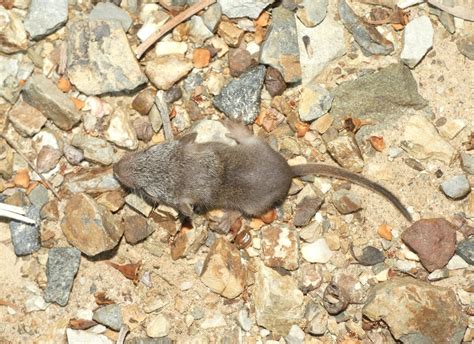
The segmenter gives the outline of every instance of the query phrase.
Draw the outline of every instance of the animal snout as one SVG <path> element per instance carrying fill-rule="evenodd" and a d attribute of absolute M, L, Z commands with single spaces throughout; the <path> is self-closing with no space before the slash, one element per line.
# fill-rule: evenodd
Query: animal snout
<path fill-rule="evenodd" d="M 129 188 L 134 188 L 135 184 L 133 178 L 129 160 L 131 159 L 127 156 L 123 157 L 123 158 L 113 165 L 113 170 L 114 176 L 120 183 Z"/>

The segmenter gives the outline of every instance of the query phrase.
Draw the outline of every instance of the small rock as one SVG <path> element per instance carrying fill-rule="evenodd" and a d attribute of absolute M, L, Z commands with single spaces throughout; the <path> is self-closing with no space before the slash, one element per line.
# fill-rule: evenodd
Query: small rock
<path fill-rule="evenodd" d="M 93 314 L 93 320 L 116 331 L 119 331 L 123 324 L 122 315 L 121 309 L 119 305 L 115 304 L 111 304 L 100 308 L 96 309 Z"/>
<path fill-rule="evenodd" d="M 452 139 L 455 137 L 465 128 L 466 124 L 464 120 L 460 119 L 449 119 L 445 124 L 440 127 L 437 128 L 441 136 L 448 139 Z"/>
<path fill-rule="evenodd" d="M 83 192 L 94 193 L 101 193 L 120 190 L 120 185 L 113 175 L 112 169 L 110 168 L 98 167 L 100 168 L 88 169 L 84 169 L 77 173 L 66 175 L 64 182 L 64 186 L 66 190 L 74 194 Z"/>
<path fill-rule="evenodd" d="M 461 152 L 460 154 L 461 162 L 461 166 L 464 171 L 469 174 L 474 175 L 474 155 L 468 154 L 465 152 Z"/>
<path fill-rule="evenodd" d="M 194 15 L 196 16 L 192 16 L 188 23 L 189 23 L 189 35 L 192 41 L 197 44 L 200 45 L 204 44 L 204 40 L 205 41 L 210 38 L 213 37 L 213 33 L 209 30 L 206 24 L 205 24 L 203 20 L 200 16 Z"/>
<path fill-rule="evenodd" d="M 218 2 L 222 9 L 222 13 L 226 16 L 230 18 L 235 18 L 248 17 L 254 19 L 256 19 L 265 8 L 274 2 L 274 0 L 258 0 L 254 1 L 242 0 L 219 0 Z"/>
<path fill-rule="evenodd" d="M 357 261 L 360 264 L 366 266 L 371 266 L 384 262 L 385 258 L 384 253 L 376 248 L 372 246 L 366 246 L 362 251 L 361 255 L 356 256 L 354 252 L 352 251 L 354 257 Z"/>
<path fill-rule="evenodd" d="M 456 241 L 456 228 L 454 225 L 442 218 L 436 219 L 423 219 L 417 221 L 403 232 L 401 238 L 404 243 L 418 255 L 423 266 L 430 272 L 444 267 L 454 254 Z"/>
<path fill-rule="evenodd" d="M 292 230 L 286 226 L 280 227 L 268 227 L 261 230 L 262 239 L 261 245 L 262 245 L 263 260 L 265 264 L 270 267 L 281 267 L 287 270 L 296 270 L 299 265 L 298 260 L 299 256 L 298 251 L 298 242 L 295 230 Z"/>
<path fill-rule="evenodd" d="M 48 189 L 41 184 L 39 184 L 29 193 L 28 197 L 32 204 L 38 208 L 38 209 L 42 209 L 42 208 L 48 201 L 48 197 L 49 197 L 48 193 Z"/>
<path fill-rule="evenodd" d="M 151 124 L 149 119 L 144 117 L 138 117 L 133 121 L 132 125 L 136 133 L 137 139 L 146 142 L 152 141 L 151 140 L 153 136 L 153 129 L 152 124 Z"/>
<path fill-rule="evenodd" d="M 34 295 L 30 297 L 29 297 L 25 303 L 25 309 L 26 313 L 30 313 L 36 311 L 42 311 L 46 309 L 49 305 L 49 304 L 45 302 L 43 298 L 39 295 Z"/>
<path fill-rule="evenodd" d="M 331 106 L 333 99 L 332 95 L 324 88 L 317 84 L 312 83 L 306 85 L 302 90 L 299 103 L 298 110 L 299 116 L 301 121 L 308 122 L 312 121 L 322 116 L 328 112 Z"/>
<path fill-rule="evenodd" d="M 449 164 L 455 152 L 453 147 L 439 135 L 435 127 L 422 115 L 412 115 L 409 119 L 405 126 L 405 130 L 402 136 L 402 148 L 415 158 L 420 160 L 435 159 Z"/>
<path fill-rule="evenodd" d="M 103 20 L 108 21 L 112 20 L 120 22 L 121 26 L 126 33 L 130 28 L 133 22 L 129 14 L 123 9 L 110 2 L 98 2 L 92 10 L 89 15 L 89 20 Z"/>
<path fill-rule="evenodd" d="M 313 27 L 321 23 L 325 19 L 327 11 L 328 0 L 303 0 L 302 4 L 303 6 L 298 8 L 296 14 L 303 24 L 307 27 Z"/>
<path fill-rule="evenodd" d="M 333 132 L 329 131 L 322 136 L 322 137 L 327 149 L 330 154 L 336 161 L 339 164 L 343 167 L 353 172 L 361 172 L 364 166 L 364 161 L 361 153 L 353 134 L 349 132 L 344 132 L 338 135 L 333 135 Z"/>
<path fill-rule="evenodd" d="M 323 304 L 325 308 L 329 314 L 334 315 L 338 314 L 344 311 L 348 307 L 349 301 L 350 296 L 347 291 L 348 288 L 338 284 L 333 281 L 331 281 L 327 286 L 324 292 L 323 297 Z"/>
<path fill-rule="evenodd" d="M 278 69 L 272 67 L 268 67 L 265 76 L 265 87 L 272 97 L 280 95 L 285 91 L 287 87 L 284 79 L 280 72 L 279 73 Z"/>
<path fill-rule="evenodd" d="M 235 141 L 227 137 L 228 130 L 221 121 L 204 119 L 194 124 L 192 131 L 198 134 L 195 139 L 195 143 L 218 142 L 228 145 L 236 145 Z"/>
<path fill-rule="evenodd" d="M 146 329 L 146 333 L 149 337 L 156 338 L 160 338 L 164 337 L 168 335 L 171 329 L 171 326 L 168 320 L 164 315 L 160 314 L 159 314 L 153 318 L 147 326 Z"/>
<path fill-rule="evenodd" d="M 22 222 L 14 221 L 10 221 L 10 226 L 11 240 L 13 245 L 14 251 L 17 256 L 21 256 L 28 255 L 39 250 L 41 246 L 40 243 L 40 230 L 39 225 L 40 217 L 39 215 L 40 209 L 35 206 L 30 206 L 26 211 L 26 216 L 36 221 L 36 224 L 27 224 Z"/>
<path fill-rule="evenodd" d="M 449 270 L 456 270 L 468 268 L 469 266 L 468 264 L 464 259 L 457 255 L 454 255 L 449 261 L 446 267 Z"/>
<path fill-rule="evenodd" d="M 329 316 L 326 310 L 320 305 L 310 302 L 307 307 L 305 317 L 308 321 L 305 330 L 309 333 L 313 335 L 319 336 L 324 335 L 327 329 L 327 325 Z"/>
<path fill-rule="evenodd" d="M 146 116 L 150 111 L 154 104 L 155 98 L 157 91 L 151 88 L 146 88 L 137 94 L 132 103 L 132 108 L 142 115 L 142 116 Z"/>
<path fill-rule="evenodd" d="M 306 243 L 302 244 L 301 251 L 302 257 L 307 261 L 311 263 L 320 263 L 324 264 L 330 261 L 333 255 L 332 251 L 329 248 L 324 238 L 322 238 L 317 240 L 312 243 Z"/>
<path fill-rule="evenodd" d="M 298 284 L 299 288 L 302 292 L 306 294 L 310 292 L 319 288 L 323 280 L 323 276 L 321 270 L 318 265 L 314 264 L 303 264 L 298 271 Z"/>
<path fill-rule="evenodd" d="M 246 285 L 247 273 L 245 266 L 242 264 L 239 252 L 237 248 L 224 239 L 217 239 L 211 247 L 205 261 L 201 277 L 201 281 L 213 291 L 227 298 L 234 298 L 241 294 Z"/>
<path fill-rule="evenodd" d="M 474 60 L 474 34 L 471 34 L 467 36 L 459 39 L 456 42 L 457 47 L 459 52 L 466 57 L 471 60 Z"/>
<path fill-rule="evenodd" d="M 227 84 L 222 90 L 220 94 L 214 97 L 214 104 L 218 109 L 226 114 L 229 118 L 242 121 L 246 124 L 252 124 L 259 113 L 260 96 L 265 74 L 265 67 L 261 65 L 243 74 L 238 79 L 234 79 Z"/>
<path fill-rule="evenodd" d="M 353 35 L 355 40 L 359 45 L 364 53 L 367 55 L 387 55 L 394 51 L 393 43 L 388 40 L 379 33 L 375 27 L 365 22 L 362 18 L 358 17 L 345 1 L 346 0 L 339 0 L 338 5 L 338 9 L 341 20 L 349 32 Z"/>
<path fill-rule="evenodd" d="M 28 46 L 28 41 L 25 29 L 23 23 L 21 19 L 15 12 L 6 10 L 3 6 L 0 9 L 0 52 L 7 54 L 12 54 L 21 51 L 26 50 Z"/>
<path fill-rule="evenodd" d="M 77 20 L 68 25 L 67 31 L 68 55 L 67 71 L 71 82 L 80 91 L 88 95 L 95 95 L 133 90 L 147 81 L 129 45 L 128 39 L 119 22 L 115 21 L 97 21 Z"/>
<path fill-rule="evenodd" d="M 51 248 L 48 252 L 48 258 L 46 272 L 48 282 L 44 294 L 45 301 L 50 302 L 54 302 L 64 307 L 68 302 L 70 292 L 72 288 L 75 276 L 79 268 L 81 256 L 80 251 L 75 248 L 65 247 L 59 248 Z"/>
<path fill-rule="evenodd" d="M 211 59 L 211 54 L 209 50 L 204 48 L 198 48 L 194 50 L 193 57 L 193 64 L 195 68 L 203 68 L 209 65 L 209 63 Z"/>
<path fill-rule="evenodd" d="M 436 281 L 450 277 L 449 276 L 449 270 L 446 268 L 441 269 L 435 270 L 428 275 L 427 278 L 430 281 Z"/>
<path fill-rule="evenodd" d="M 222 13 L 222 9 L 220 4 L 219 3 L 215 3 L 207 8 L 201 16 L 204 23 L 211 32 L 215 32 L 221 19 Z"/>
<path fill-rule="evenodd" d="M 138 148 L 138 141 L 133 127 L 129 120 L 129 118 L 125 112 L 121 109 L 117 109 L 111 116 L 109 126 L 105 132 L 105 136 L 107 139 L 109 141 L 120 147 L 125 148 L 130 150 L 134 150 Z"/>
<path fill-rule="evenodd" d="M 180 56 L 162 56 L 150 61 L 145 68 L 145 73 L 156 87 L 163 90 L 168 90 L 177 82 L 188 74 L 193 68 L 192 62 Z"/>
<path fill-rule="evenodd" d="M 237 320 L 240 326 L 244 331 L 248 332 L 251 330 L 253 323 L 249 316 L 249 312 L 247 308 L 242 308 L 239 312 Z"/>
<path fill-rule="evenodd" d="M 224 21 L 219 24 L 217 33 L 224 41 L 228 46 L 233 47 L 238 47 L 242 40 L 244 34 L 243 30 L 233 23 Z"/>
<path fill-rule="evenodd" d="M 293 324 L 289 331 L 287 336 L 285 336 L 285 342 L 289 344 L 303 344 L 304 342 L 305 334 L 303 330 L 298 326 Z"/>
<path fill-rule="evenodd" d="M 361 209 L 362 209 L 361 199 L 354 193 L 348 190 L 341 189 L 333 193 L 332 198 L 332 202 L 338 211 L 342 214 L 346 214 L 353 213 Z"/>
<path fill-rule="evenodd" d="M 318 131 L 318 133 L 323 134 L 329 129 L 334 121 L 334 118 L 330 115 L 332 114 L 325 114 L 319 118 L 311 124 L 310 129 Z"/>
<path fill-rule="evenodd" d="M 124 234 L 127 243 L 134 245 L 150 236 L 154 232 L 154 228 L 148 224 L 147 220 L 143 216 L 139 215 L 133 215 L 125 217 L 123 220 Z"/>
<path fill-rule="evenodd" d="M 39 111 L 35 108 L 29 105 L 25 102 L 21 101 L 12 108 L 8 114 L 8 117 L 10 121 L 19 134 L 25 137 L 30 137 L 39 132 L 46 122 L 47 118 Z"/>
<path fill-rule="evenodd" d="M 420 16 L 410 21 L 404 28 L 404 44 L 401 52 L 400 59 L 411 68 L 414 68 L 421 60 L 432 46 L 434 33 L 431 22 L 428 16 Z"/>
<path fill-rule="evenodd" d="M 412 278 L 402 278 L 396 277 L 373 287 L 368 296 L 367 301 L 362 310 L 362 314 L 372 321 L 382 321 L 387 324 L 394 338 L 403 342 L 410 343 L 461 343 L 467 324 L 461 309 L 452 290 L 435 286 Z"/>
<path fill-rule="evenodd" d="M 448 179 L 441 184 L 441 188 L 445 195 L 453 199 L 460 199 L 465 197 L 471 190 L 470 186 L 469 181 L 465 175 L 458 175 Z"/>
<path fill-rule="evenodd" d="M 220 327 L 226 327 L 227 325 L 223 315 L 220 313 L 215 313 L 203 320 L 201 324 L 201 329 L 206 330 L 212 329 Z"/>
<path fill-rule="evenodd" d="M 286 335 L 289 331 L 292 325 L 299 323 L 304 318 L 304 298 L 303 294 L 297 287 L 297 282 L 290 276 L 282 276 L 274 270 L 265 266 L 263 263 L 257 262 L 257 271 L 255 277 L 255 284 L 253 296 L 254 300 L 257 324 L 279 335 Z"/>
<path fill-rule="evenodd" d="M 163 11 L 161 7 L 157 4 L 148 3 L 141 6 L 140 19 L 144 23 L 137 33 L 137 36 L 142 42 L 148 38 L 152 34 L 157 31 L 167 22 L 170 17 L 170 15 Z"/>
<path fill-rule="evenodd" d="M 113 147 L 109 143 L 102 139 L 88 135 L 79 134 L 75 134 L 72 138 L 71 143 L 74 146 L 79 148 L 83 151 L 85 159 L 90 161 L 104 165 L 109 165 L 113 163 L 114 154 Z"/>
<path fill-rule="evenodd" d="M 0 55 L 0 96 L 6 99 L 9 103 L 14 104 L 16 103 L 23 87 L 24 80 L 28 79 L 33 71 L 34 65 L 27 56 L 18 54 L 11 56 L 6 56 Z M 0 26 L 0 36 L 2 31 Z M 0 40 L 0 49 L 2 44 Z M 0 19 L 1 15 L 1 7 L 0 10 Z"/>
<path fill-rule="evenodd" d="M 473 265 L 474 265 L 474 238 L 473 236 L 458 243 L 456 250 L 456 254 L 465 260 L 468 264 Z"/>
<path fill-rule="evenodd" d="M 182 98 L 183 95 L 181 87 L 179 85 L 175 84 L 175 85 L 165 92 L 164 91 L 163 99 L 166 103 L 170 104 L 175 102 Z"/>
<path fill-rule="evenodd" d="M 31 0 L 28 10 L 28 13 L 24 21 L 25 29 L 33 40 L 37 40 L 54 32 L 64 25 L 68 18 L 68 0 Z"/>
<path fill-rule="evenodd" d="M 80 121 L 81 117 L 70 97 L 60 91 L 54 83 L 42 75 L 38 74 L 35 74 L 28 79 L 23 90 L 23 98 L 28 104 L 37 109 L 57 126 L 61 129 L 65 130 L 69 130 Z"/>
<path fill-rule="evenodd" d="M 257 63 L 252 57 L 250 53 L 246 50 L 241 48 L 235 49 L 230 49 L 228 56 L 228 60 L 230 72 L 231 76 L 237 77 L 248 70 L 252 67 L 254 67 Z"/>
<path fill-rule="evenodd" d="M 125 197 L 125 202 L 131 207 L 146 217 L 148 217 L 153 209 L 153 207 L 140 197 L 132 193 Z"/>
<path fill-rule="evenodd" d="M 283 76 L 285 81 L 291 83 L 301 81 L 301 71 L 299 51 L 296 27 L 296 22 L 294 13 L 280 6 L 273 9 L 272 14 L 272 24 L 267 33 L 266 38 L 261 47 L 260 62 L 271 66 L 279 70 Z"/>
<path fill-rule="evenodd" d="M 298 227 L 304 226 L 308 224 L 314 216 L 321 206 L 324 200 L 324 196 L 321 191 L 312 185 L 306 185 L 303 189 L 298 195 L 294 218 L 294 225 Z"/>
<path fill-rule="evenodd" d="M 118 191 L 113 191 L 105 192 L 99 195 L 96 199 L 97 203 L 104 206 L 105 207 L 110 211 L 112 212 L 116 212 L 122 208 L 125 203 L 124 197 L 122 192 L 117 190 Z"/>
<path fill-rule="evenodd" d="M 59 161 L 62 156 L 62 154 L 60 150 L 53 148 L 49 146 L 44 146 L 38 153 L 36 160 L 36 167 L 40 173 L 45 173 L 50 171 L 55 168 Z"/>
<path fill-rule="evenodd" d="M 64 144 L 63 151 L 65 157 L 70 164 L 75 165 L 79 165 L 84 159 L 84 155 L 82 151 L 68 144 Z"/>
<path fill-rule="evenodd" d="M 61 224 L 62 230 L 68 241 L 88 256 L 94 256 L 102 252 L 110 250 L 116 246 L 123 234 L 123 227 L 117 226 L 111 213 L 102 206 L 98 205 L 94 199 L 84 193 L 80 193 L 74 195 L 68 200 L 64 210 L 64 218 Z"/>
<path fill-rule="evenodd" d="M 106 336 L 101 334 L 97 334 L 90 332 L 82 330 L 73 330 L 67 327 L 66 331 L 68 344 L 82 344 L 86 343 L 103 344 L 112 344 L 115 343 Z"/>

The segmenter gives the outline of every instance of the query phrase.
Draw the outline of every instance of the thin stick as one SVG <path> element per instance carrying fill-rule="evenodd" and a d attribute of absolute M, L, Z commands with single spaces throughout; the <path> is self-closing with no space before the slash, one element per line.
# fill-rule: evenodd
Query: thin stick
<path fill-rule="evenodd" d="M 161 28 L 146 39 L 143 43 L 139 45 L 135 53 L 137 58 L 140 59 L 145 52 L 157 41 L 165 34 L 184 21 L 193 15 L 216 2 L 216 0 L 203 0 L 193 5 L 187 9 L 183 11 L 174 17 L 164 24 Z"/>
<path fill-rule="evenodd" d="M 30 224 L 37 224 L 35 223 L 37 222 L 32 219 L 22 215 L 12 212 L 6 210 L 0 209 L 0 217 L 3 217 Z"/>
<path fill-rule="evenodd" d="M 36 167 L 19 149 L 14 142 L 7 137 L 4 133 L 0 133 L 0 137 L 2 137 L 27 163 L 30 168 L 35 172 L 37 173 L 37 174 L 44 183 L 51 191 L 55 197 L 59 200 L 61 199 L 47 179 L 38 171 Z"/>
<path fill-rule="evenodd" d="M 124 344 L 125 339 L 127 334 L 128 334 L 129 330 L 129 329 L 128 325 L 124 324 L 123 324 L 121 328 L 117 339 L 116 344 Z"/>
<path fill-rule="evenodd" d="M 3 203 L 0 203 L 0 210 L 3 210 L 9 212 L 15 213 L 21 215 L 26 215 L 26 213 L 24 209 L 20 207 L 7 204 Z"/>
<path fill-rule="evenodd" d="M 164 91 L 161 90 L 157 92 L 155 99 L 155 104 L 157 107 L 160 114 L 162 120 L 163 126 L 164 135 L 166 140 L 171 140 L 173 139 L 173 135 L 170 118 L 169 116 L 170 112 L 167 104 L 164 100 Z"/>

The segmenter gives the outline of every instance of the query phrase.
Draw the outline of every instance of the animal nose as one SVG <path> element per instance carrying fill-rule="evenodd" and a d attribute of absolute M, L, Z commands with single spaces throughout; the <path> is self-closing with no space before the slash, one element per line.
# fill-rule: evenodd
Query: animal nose
<path fill-rule="evenodd" d="M 113 165 L 113 173 L 115 178 L 121 183 L 125 186 L 131 188 L 133 187 L 133 183 L 131 181 L 129 177 L 130 174 L 127 157 L 123 158 Z"/>

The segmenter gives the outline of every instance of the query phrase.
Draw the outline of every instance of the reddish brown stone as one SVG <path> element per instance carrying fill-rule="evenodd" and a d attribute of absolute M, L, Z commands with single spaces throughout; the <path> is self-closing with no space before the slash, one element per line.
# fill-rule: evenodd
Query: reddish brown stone
<path fill-rule="evenodd" d="M 124 235 L 127 242 L 128 243 L 133 245 L 145 239 L 154 232 L 154 228 L 150 225 L 144 217 L 140 215 L 132 215 L 124 218 L 123 222 L 124 230 Z"/>
<path fill-rule="evenodd" d="M 265 79 L 265 87 L 272 97 L 280 95 L 285 91 L 287 86 L 286 85 L 285 81 L 282 75 L 277 69 L 272 67 L 268 67 L 266 72 Z"/>
<path fill-rule="evenodd" d="M 232 49 L 229 51 L 228 60 L 230 72 L 231 76 L 237 77 L 251 68 L 257 64 L 248 51 L 244 49 L 239 48 L 237 49 Z"/>

